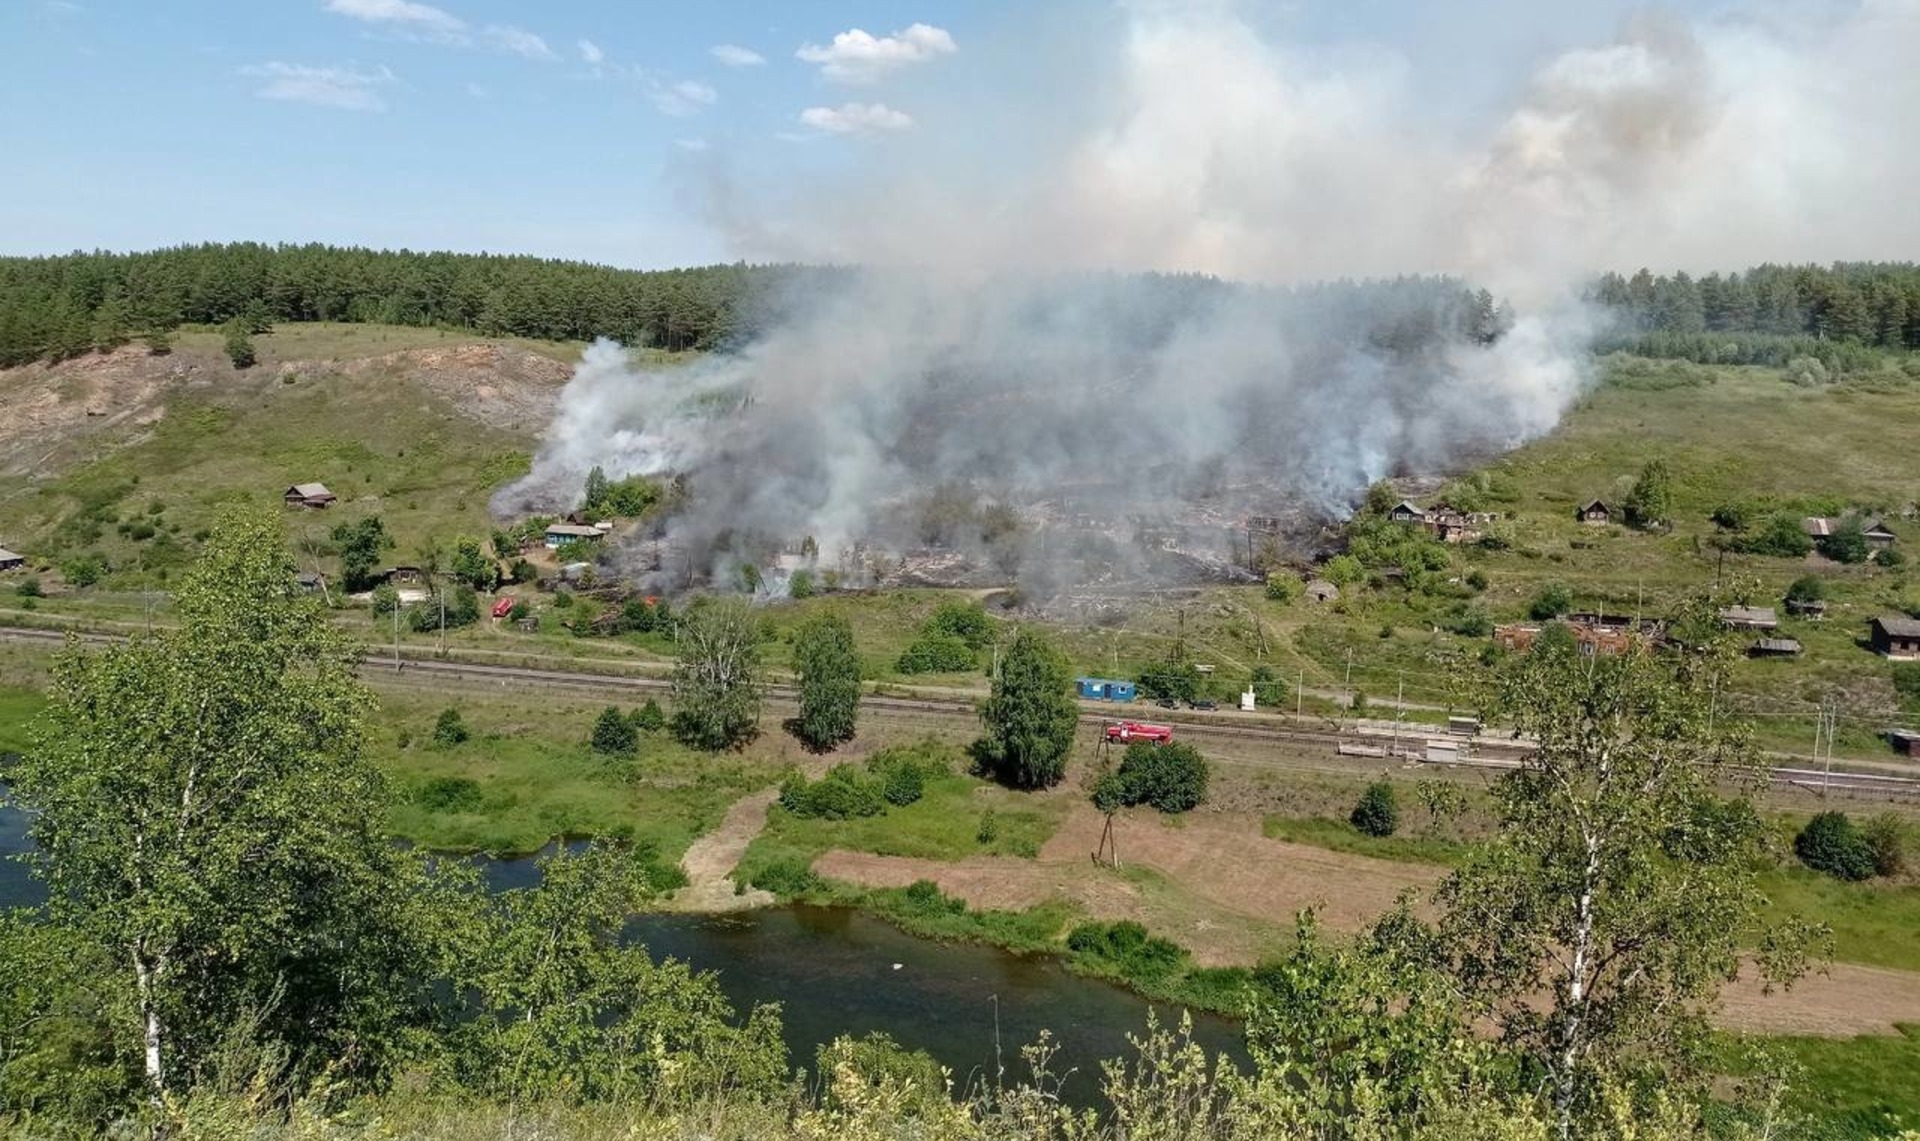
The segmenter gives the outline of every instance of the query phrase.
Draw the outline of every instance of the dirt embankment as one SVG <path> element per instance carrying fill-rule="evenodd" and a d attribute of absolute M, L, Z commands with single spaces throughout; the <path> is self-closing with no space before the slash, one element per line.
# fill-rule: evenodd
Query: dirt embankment
<path fill-rule="evenodd" d="M 38 478 L 57 474 L 69 462 L 106 446 L 130 442 L 164 416 L 168 399 L 191 391 L 219 395 L 270 391 L 289 379 L 336 375 L 368 383 L 409 383 L 485 426 L 535 435 L 545 427 L 572 368 L 560 361 L 509 345 L 475 342 L 442 347 L 418 348 L 359 358 L 270 360 L 250 370 L 235 370 L 223 355 L 185 349 L 158 358 L 137 344 L 52 365 L 37 363 L 0 372 L 0 475 Z"/>

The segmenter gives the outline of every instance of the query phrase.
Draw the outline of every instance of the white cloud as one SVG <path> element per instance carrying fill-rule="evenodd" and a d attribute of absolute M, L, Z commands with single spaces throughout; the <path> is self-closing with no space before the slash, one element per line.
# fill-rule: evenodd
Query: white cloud
<path fill-rule="evenodd" d="M 531 32 L 509 25 L 489 25 L 485 30 L 485 38 L 495 46 L 535 61 L 552 61 L 559 58 L 542 37 Z"/>
<path fill-rule="evenodd" d="M 805 44 L 795 54 L 802 61 L 821 65 L 821 74 L 831 81 L 849 84 L 871 83 L 900 68 L 927 62 L 958 50 L 949 32 L 923 23 L 916 23 L 887 37 L 877 37 L 857 28 L 836 35 L 829 46 Z"/>
<path fill-rule="evenodd" d="M 676 141 L 675 145 L 680 149 L 691 152 L 701 152 L 709 149 L 709 143 L 703 138 L 683 138 Z"/>
<path fill-rule="evenodd" d="M 688 80 L 667 84 L 656 78 L 648 78 L 648 98 L 660 113 L 676 117 L 690 116 L 718 101 L 718 92 L 711 86 L 698 81 Z"/>
<path fill-rule="evenodd" d="M 596 66 L 602 63 L 605 57 L 602 49 L 590 39 L 579 39 L 577 46 L 582 59 L 585 63 Z"/>
<path fill-rule="evenodd" d="M 465 31 L 466 23 L 443 9 L 410 0 L 326 0 L 326 11 L 371 23 L 391 24 L 439 34 L 456 34 Z"/>
<path fill-rule="evenodd" d="M 393 74 L 385 68 L 366 73 L 353 68 L 318 67 L 273 61 L 241 68 L 239 74 L 266 81 L 255 93 L 257 97 L 353 111 L 380 112 L 387 108 L 377 89 L 395 81 Z"/>
<path fill-rule="evenodd" d="M 764 56 L 748 48 L 728 43 L 714 46 L 710 50 L 710 54 L 722 64 L 733 67 L 746 67 L 763 65 L 766 61 Z"/>
<path fill-rule="evenodd" d="M 877 103 L 869 104 L 849 102 L 837 108 L 815 107 L 804 110 L 798 118 L 801 123 L 816 130 L 840 135 L 859 135 L 896 132 L 912 128 L 914 120 L 905 113 Z"/>

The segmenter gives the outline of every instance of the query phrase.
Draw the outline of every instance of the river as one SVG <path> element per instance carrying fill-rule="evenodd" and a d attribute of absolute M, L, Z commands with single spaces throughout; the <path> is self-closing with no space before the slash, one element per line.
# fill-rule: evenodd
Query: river
<path fill-rule="evenodd" d="M 741 1011 L 758 1002 L 780 1002 L 785 1039 L 795 1065 L 811 1065 L 816 1047 L 838 1035 L 883 1031 L 905 1046 L 926 1051 L 951 1069 L 960 1089 L 992 1079 L 998 1059 L 1009 1079 L 1027 1078 L 1019 1049 L 1046 1028 L 1060 1049 L 1051 1069 L 1064 1077 L 1060 1093 L 1072 1104 L 1089 1105 L 1098 1101 L 1099 1061 L 1126 1052 L 1126 1035 L 1143 1033 L 1150 1003 L 1120 987 L 1072 975 L 1051 958 L 1014 955 L 989 946 L 924 940 L 854 910 L 787 906 L 723 915 L 650 914 L 637 917 L 629 931 L 657 957 L 669 956 L 717 973 L 722 990 Z M 0 907 L 39 904 L 46 893 L 17 860 L 0 861 Z M 1238 1025 L 1216 1015 L 1195 1015 L 1195 1036 L 1212 1053 L 1223 1052 L 1245 1061 Z M 528 886 L 538 881 L 534 859 L 478 861 L 494 889 Z M 0 802 L 0 854 L 13 855 L 29 850 L 24 812 Z M 1178 1011 L 1162 1009 L 1162 1022 L 1177 1020 Z"/>

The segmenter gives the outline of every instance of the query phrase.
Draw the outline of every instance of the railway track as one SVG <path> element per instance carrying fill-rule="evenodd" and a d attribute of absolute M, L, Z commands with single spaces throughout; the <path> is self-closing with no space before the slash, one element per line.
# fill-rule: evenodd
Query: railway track
<path fill-rule="evenodd" d="M 364 659 L 361 669 L 370 679 L 439 679 L 447 682 L 632 695 L 658 695 L 671 689 L 667 678 L 405 657 L 397 660 Z M 1168 719 L 1181 733 L 1202 740 L 1238 740 L 1321 747 L 1343 758 L 1337 765 L 1308 766 L 1336 773 L 1374 767 L 1381 761 L 1418 761 L 1393 747 L 1387 734 L 1272 724 L 1230 724 L 1184 713 Z M 1775 786 L 1831 795 L 1920 801 L 1920 778 L 1881 773 L 1816 769 L 1788 765 L 1769 767 L 1769 779 Z M 974 720 L 978 714 L 972 697 L 940 698 L 871 693 L 862 694 L 863 709 Z M 1528 751 L 1525 747 L 1482 737 L 1473 742 L 1474 754 L 1451 763 L 1449 767 L 1499 769 L 1515 768 Z M 67 639 L 67 631 L 0 627 L 0 641 L 56 643 Z M 765 686 L 766 696 L 783 706 L 797 705 L 798 693 L 792 685 L 776 683 Z M 1113 711 L 1081 708 L 1080 723 L 1099 727 L 1116 719 Z M 75 633 L 80 641 L 105 644 L 125 641 L 121 635 Z M 1398 735 L 1404 742 L 1446 737 L 1446 733 L 1417 731 Z M 1342 746 L 1368 748 L 1365 753 L 1341 753 Z M 1235 767 L 1252 764 L 1242 759 Z"/>

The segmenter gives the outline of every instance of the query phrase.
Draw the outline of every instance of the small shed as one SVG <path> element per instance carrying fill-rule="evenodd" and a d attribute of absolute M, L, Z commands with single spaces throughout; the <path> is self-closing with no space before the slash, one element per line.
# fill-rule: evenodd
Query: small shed
<path fill-rule="evenodd" d="M 1890 548 L 1897 538 L 1892 531 L 1885 526 L 1884 521 L 1876 519 L 1868 522 L 1863 527 L 1863 534 L 1870 546 L 1877 550 Z"/>
<path fill-rule="evenodd" d="M 547 526 L 544 537 L 545 546 L 550 549 L 556 549 L 569 542 L 578 541 L 596 541 L 603 538 L 608 532 L 592 525 L 557 523 Z"/>
<path fill-rule="evenodd" d="M 1130 702 L 1136 699 L 1136 687 L 1135 682 L 1083 677 L 1077 680 L 1078 694 L 1083 699 L 1122 702 Z"/>
<path fill-rule="evenodd" d="M 1763 657 L 1790 657 L 1799 655 L 1802 651 L 1802 645 L 1794 638 L 1761 638 L 1749 650 L 1749 656 L 1758 658 Z"/>
<path fill-rule="evenodd" d="M 1871 621 L 1870 640 L 1873 649 L 1891 660 L 1902 661 L 1920 660 L 1920 620 L 1899 616 L 1878 616 Z"/>
<path fill-rule="evenodd" d="M 1894 729 L 1887 732 L 1888 741 L 1895 751 L 1911 757 L 1920 757 L 1920 731 L 1901 729 Z"/>
<path fill-rule="evenodd" d="M 1326 603 L 1339 599 L 1339 588 L 1331 582 L 1323 579 L 1316 579 L 1308 582 L 1304 589 L 1304 594 L 1307 599 L 1315 603 Z"/>
<path fill-rule="evenodd" d="M 1720 616 L 1724 624 L 1730 628 L 1739 629 L 1772 630 L 1778 627 L 1778 618 L 1774 608 L 1736 606 L 1722 609 Z"/>
<path fill-rule="evenodd" d="M 1595 499 L 1584 504 L 1577 508 L 1576 517 L 1581 524 L 1600 526 L 1609 525 L 1612 521 L 1612 510 L 1603 500 Z"/>
<path fill-rule="evenodd" d="M 25 556 L 4 548 L 0 548 L 0 572 L 18 570 L 24 568 L 26 561 Z"/>
<path fill-rule="evenodd" d="M 324 509 L 336 501 L 336 496 L 323 484 L 315 482 L 293 485 L 284 492 L 284 500 L 287 506 L 314 509 Z"/>
<path fill-rule="evenodd" d="M 325 589 L 326 581 L 324 575 L 314 572 L 300 572 L 295 575 L 296 584 L 304 591 L 311 593 L 320 593 Z"/>
<path fill-rule="evenodd" d="M 1387 517 L 1390 521 L 1398 523 L 1419 523 L 1425 519 L 1426 512 L 1418 506 L 1410 501 L 1402 500 L 1388 511 Z"/>
<path fill-rule="evenodd" d="M 1827 611 L 1827 603 L 1820 599 L 1796 599 L 1790 597 L 1784 600 L 1784 604 L 1789 615 L 1816 620 L 1823 619 Z"/>

